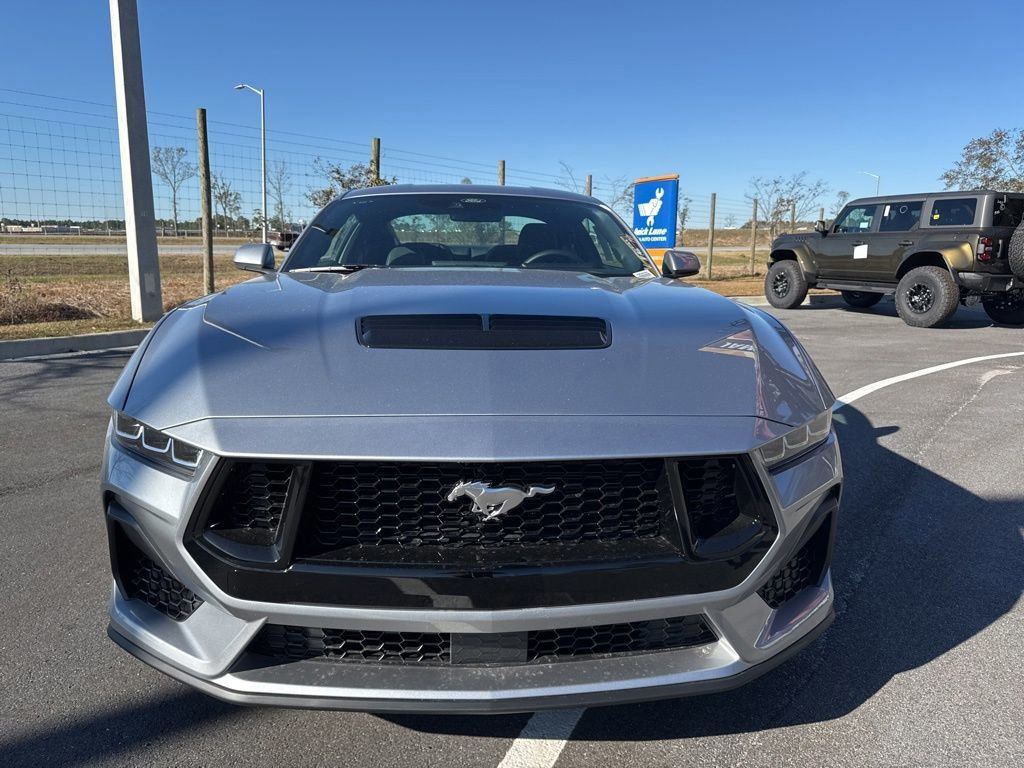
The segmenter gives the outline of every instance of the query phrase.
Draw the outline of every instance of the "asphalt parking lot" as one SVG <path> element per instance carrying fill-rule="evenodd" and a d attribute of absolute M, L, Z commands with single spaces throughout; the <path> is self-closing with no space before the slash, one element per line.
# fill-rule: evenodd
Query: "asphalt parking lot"
<path fill-rule="evenodd" d="M 1024 467 L 1020 436 L 1024 420 L 1024 355 L 980 361 L 891 384 L 858 399 L 836 412 L 847 476 L 833 570 L 837 594 L 837 621 L 812 648 L 745 688 L 715 696 L 590 710 L 550 721 L 552 744 L 512 750 L 531 715 L 483 717 L 398 716 L 240 708 L 215 701 L 142 665 L 114 646 L 105 635 L 110 579 L 97 485 L 102 437 L 108 415 L 105 399 L 128 353 L 112 352 L 44 360 L 0 362 L 0 584 L 0 667 L 3 671 L 4 704 L 0 709 L 0 766 L 33 765 L 500 765 L 598 766 L 603 765 L 801 765 L 1024 765 Z M 960 310 L 948 328 L 910 329 L 896 317 L 891 300 L 863 313 L 828 302 L 779 314 L 806 346 L 838 396 L 898 375 L 957 360 L 1024 351 L 1024 330 L 992 326 L 981 310 Z"/>

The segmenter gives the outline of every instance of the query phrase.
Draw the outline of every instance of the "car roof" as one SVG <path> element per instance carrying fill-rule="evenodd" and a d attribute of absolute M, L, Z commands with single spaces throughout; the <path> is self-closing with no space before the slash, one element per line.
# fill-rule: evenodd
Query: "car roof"
<path fill-rule="evenodd" d="M 977 189 L 973 190 L 963 190 L 906 194 L 892 195 L 884 195 L 860 198 L 848 201 L 847 205 L 880 203 L 898 201 L 920 200 L 926 198 L 957 198 L 988 195 L 1002 195 L 1021 196 L 1023 193 L 988 189 Z"/>
<path fill-rule="evenodd" d="M 534 187 L 470 184 L 395 184 L 351 190 L 340 197 L 347 198 L 397 194 L 479 194 L 529 197 L 535 197 L 593 203 L 600 203 L 596 198 L 566 190 Z"/>

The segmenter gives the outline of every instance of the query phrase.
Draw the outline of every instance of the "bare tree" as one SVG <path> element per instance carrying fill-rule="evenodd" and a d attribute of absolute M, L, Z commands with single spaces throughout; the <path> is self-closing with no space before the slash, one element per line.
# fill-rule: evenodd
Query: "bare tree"
<path fill-rule="evenodd" d="M 290 193 L 292 184 L 292 177 L 286 162 L 282 161 L 274 161 L 268 171 L 267 187 L 274 204 L 274 212 L 270 223 L 280 229 L 286 229 L 288 215 L 285 208 L 285 197 Z"/>
<path fill-rule="evenodd" d="M 830 211 L 833 221 L 838 216 L 849 200 L 850 196 L 849 192 L 841 189 L 837 194 Z"/>
<path fill-rule="evenodd" d="M 820 198 L 829 191 L 828 185 L 821 179 L 812 182 L 807 179 L 807 173 L 804 171 L 786 178 L 781 176 L 772 178 L 754 177 L 749 181 L 750 191 L 745 197 L 749 201 L 758 200 L 759 220 L 768 226 L 769 234 L 772 239 L 781 231 L 782 224 L 789 219 L 791 207 L 795 205 L 797 220 L 805 219 L 811 215 L 819 205 Z"/>
<path fill-rule="evenodd" d="M 584 190 L 577 179 L 574 168 L 564 161 L 558 161 L 562 170 L 562 174 L 558 184 L 563 187 L 573 192 L 582 193 Z"/>
<path fill-rule="evenodd" d="M 972 139 L 963 149 L 961 158 L 940 177 L 947 189 L 997 189 L 1011 191 L 1024 191 L 1024 130 L 1019 129 L 1009 130 L 995 129 L 989 136 Z"/>
<path fill-rule="evenodd" d="M 724 226 L 728 229 L 732 229 L 736 228 L 737 221 L 737 217 L 735 213 L 731 213 L 726 214 L 723 220 Z"/>
<path fill-rule="evenodd" d="M 328 162 L 317 156 L 312 163 L 316 172 L 326 177 L 327 186 L 319 189 L 311 189 L 306 192 L 306 197 L 315 207 L 320 208 L 344 192 L 353 189 L 388 185 L 397 183 L 397 177 L 388 178 L 378 177 L 373 168 L 368 164 L 357 163 L 345 168 L 337 164 Z"/>
<path fill-rule="evenodd" d="M 241 195 L 233 189 L 229 181 L 213 173 L 211 184 L 211 189 L 215 207 L 221 218 L 221 226 L 226 229 L 228 225 L 228 218 L 234 219 L 241 214 Z"/>
<path fill-rule="evenodd" d="M 195 165 L 187 161 L 187 152 L 185 147 L 154 147 L 152 161 L 153 173 L 159 177 L 170 190 L 171 196 L 172 216 L 174 235 L 178 236 L 178 194 L 182 184 L 195 176 L 197 170 Z"/>

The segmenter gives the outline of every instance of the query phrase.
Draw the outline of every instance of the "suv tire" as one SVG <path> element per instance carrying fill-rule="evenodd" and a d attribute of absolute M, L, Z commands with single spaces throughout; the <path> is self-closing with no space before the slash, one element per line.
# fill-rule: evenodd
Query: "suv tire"
<path fill-rule="evenodd" d="M 982 297 L 982 305 L 986 313 L 993 322 L 1004 325 L 1024 325 L 1024 291 L 1013 291 L 1003 294 L 999 294 Z"/>
<path fill-rule="evenodd" d="M 791 309 L 800 305 L 806 297 L 808 290 L 807 281 L 797 261 L 788 259 L 774 262 L 769 269 L 765 279 L 764 292 L 767 299 L 773 307 L 784 309 Z"/>
<path fill-rule="evenodd" d="M 910 270 L 899 282 L 895 296 L 897 312 L 906 324 L 915 327 L 934 327 L 948 320 L 956 311 L 960 298 L 960 290 L 949 271 L 943 267 L 925 266 Z"/>
<path fill-rule="evenodd" d="M 1024 223 L 1021 223 L 1015 230 L 1010 240 L 1008 248 L 1008 259 L 1011 270 L 1017 277 L 1024 279 Z"/>
<path fill-rule="evenodd" d="M 850 307 L 859 308 L 869 308 L 877 304 L 883 298 L 883 294 L 877 293 L 858 291 L 841 291 L 842 298 Z"/>

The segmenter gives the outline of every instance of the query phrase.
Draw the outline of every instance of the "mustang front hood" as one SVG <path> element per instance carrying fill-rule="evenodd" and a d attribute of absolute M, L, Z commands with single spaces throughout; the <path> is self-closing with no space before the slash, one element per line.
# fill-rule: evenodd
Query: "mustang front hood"
<path fill-rule="evenodd" d="M 833 397 L 799 345 L 781 325 L 761 312 L 679 282 L 647 276 L 609 279 L 558 271 L 390 269 L 343 274 L 285 273 L 248 282 L 171 313 L 154 332 L 136 365 L 129 365 L 110 402 L 160 430 L 205 420 L 306 419 L 308 429 L 327 416 L 365 421 L 371 417 L 418 420 L 434 417 L 480 421 L 482 416 L 541 423 L 553 416 L 583 422 L 615 416 L 609 424 L 666 417 L 753 417 L 784 425 L 801 424 L 831 405 Z M 602 317 L 611 327 L 611 345 L 603 349 L 513 350 L 379 349 L 363 347 L 357 336 L 358 321 L 367 315 L 500 314 Z"/>

